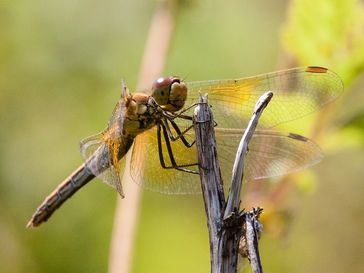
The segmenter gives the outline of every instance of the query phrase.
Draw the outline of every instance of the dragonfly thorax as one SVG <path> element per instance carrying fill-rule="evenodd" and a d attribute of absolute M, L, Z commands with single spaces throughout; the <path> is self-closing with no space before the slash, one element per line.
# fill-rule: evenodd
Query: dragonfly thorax
<path fill-rule="evenodd" d="M 125 105 L 126 107 L 125 115 L 123 121 L 123 135 L 130 135 L 135 136 L 151 128 L 155 125 L 158 118 L 158 112 L 155 107 L 155 106 L 150 104 L 150 96 L 146 94 L 142 93 L 134 93 L 128 97 Z"/>
<path fill-rule="evenodd" d="M 153 85 L 152 90 L 152 96 L 155 100 L 161 107 L 164 110 L 171 112 L 175 112 L 181 110 L 183 107 L 187 98 L 187 87 L 185 83 L 179 78 L 174 76 L 168 77 L 161 77 L 156 80 Z"/>

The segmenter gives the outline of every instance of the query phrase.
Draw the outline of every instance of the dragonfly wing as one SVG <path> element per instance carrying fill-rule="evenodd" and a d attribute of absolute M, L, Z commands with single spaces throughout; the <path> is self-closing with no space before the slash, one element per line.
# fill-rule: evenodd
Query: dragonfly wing
<path fill-rule="evenodd" d="M 121 182 L 120 175 L 120 169 L 123 170 L 125 165 L 125 159 L 119 161 L 119 165 L 118 167 L 112 166 L 103 172 L 99 175 L 98 176 L 102 181 L 116 189 L 119 194 L 123 199 L 124 195 L 124 194 Z"/>
<path fill-rule="evenodd" d="M 337 97 L 343 90 L 343 84 L 340 78 L 333 72 L 325 68 L 317 67 L 304 67 L 275 72 L 241 79 L 192 82 L 187 82 L 188 92 L 188 98 L 186 106 L 197 102 L 200 93 L 207 93 L 218 126 L 226 128 L 245 128 L 257 101 L 262 94 L 271 90 L 274 94 L 272 100 L 262 116 L 259 123 L 262 128 L 270 128 L 281 123 L 300 118 L 317 110 Z"/>
<path fill-rule="evenodd" d="M 283 175 L 306 168 L 317 163 L 322 160 L 323 156 L 322 152 L 318 145 L 312 141 L 302 136 L 290 133 L 286 134 L 278 132 L 265 130 L 255 132 L 249 146 L 249 151 L 246 157 L 245 170 L 245 179 L 249 180 L 266 178 Z M 154 129 L 137 136 L 134 147 L 131 162 L 131 174 L 133 179 L 144 187 L 151 190 L 163 193 L 174 194 L 182 194 L 197 193 L 201 192 L 199 176 L 195 174 L 188 173 L 173 169 L 166 169 L 162 168 L 159 160 L 156 133 Z M 237 149 L 244 130 L 236 129 L 221 129 L 217 128 L 215 134 L 216 134 L 218 157 L 220 163 L 223 180 L 229 183 L 231 179 L 231 173 Z M 197 157 L 195 145 L 190 148 L 185 147 L 181 141 L 176 141 L 172 143 L 173 154 L 176 161 L 180 164 L 189 164 L 197 162 Z M 163 157 L 170 166 L 169 154 L 163 149 Z M 191 139 L 195 138 L 193 131 L 190 131 L 186 136 Z M 190 169 L 197 171 L 197 165 Z M 165 146 L 165 140 L 161 144 Z"/>
<path fill-rule="evenodd" d="M 122 135 L 124 124 L 127 108 L 126 104 L 129 96 L 129 91 L 127 87 L 123 81 L 122 83 L 122 89 L 121 96 L 116 105 L 109 120 L 107 128 L 104 132 L 104 134 L 108 135 L 105 137 L 111 139 L 116 139 L 121 137 Z"/>
<path fill-rule="evenodd" d="M 119 174 L 119 170 L 121 170 L 125 164 L 125 160 L 123 159 L 119 161 L 117 166 L 113 166 L 110 162 L 110 153 L 109 149 L 104 140 L 104 134 L 100 133 L 83 139 L 80 143 L 80 150 L 83 157 L 89 170 L 96 176 L 102 180 L 102 181 L 116 189 L 121 196 L 123 196 L 123 193 Z"/>
<path fill-rule="evenodd" d="M 101 133 L 86 138 L 80 142 L 80 147 L 81 153 L 86 162 L 86 166 L 90 169 L 93 174 L 109 185 L 115 188 L 123 198 L 123 195 L 122 187 L 120 177 L 120 172 L 124 167 L 125 163 L 124 156 L 131 145 L 132 140 L 124 139 L 122 134 L 126 111 L 126 105 L 127 97 L 129 94 L 128 90 L 125 84 L 123 82 L 122 89 L 122 94 L 114 109 L 106 129 Z"/>
<path fill-rule="evenodd" d="M 94 154 L 96 150 L 100 148 L 103 144 L 103 137 L 102 133 L 100 133 L 85 138 L 80 141 L 79 146 L 80 151 L 83 158 L 86 160 Z"/>
<path fill-rule="evenodd" d="M 201 192 L 201 188 L 198 175 L 185 172 L 174 169 L 165 169 L 161 167 L 159 156 L 156 133 L 157 129 L 154 128 L 136 137 L 131 158 L 131 175 L 134 181 L 140 184 L 145 188 L 150 190 L 168 194 L 188 194 L 199 193 Z M 197 160 L 195 146 L 188 148 L 179 140 L 172 142 L 171 143 L 174 158 L 178 164 L 190 164 L 197 163 Z M 165 140 L 162 141 L 163 151 L 163 156 L 166 164 L 171 165 L 168 153 L 167 154 Z M 199 170 L 197 166 L 185 167 L 195 171 Z"/>
<path fill-rule="evenodd" d="M 245 172 L 245 179 L 250 180 L 266 178 L 283 175 L 306 168 L 317 163 L 322 160 L 323 156 L 322 152 L 318 145 L 312 141 L 302 136 L 294 134 L 286 134 L 274 131 L 265 130 L 255 132 L 249 146 L 249 151 L 246 157 Z M 150 130 L 137 137 L 134 146 L 131 162 L 131 175 L 133 179 L 147 189 L 163 193 L 172 194 L 188 194 L 201 192 L 200 180 L 198 175 L 184 172 L 174 169 L 166 169 L 162 168 L 158 156 L 158 150 L 156 134 L 155 130 Z M 231 173 L 235 158 L 236 151 L 244 131 L 239 129 L 216 129 L 216 134 L 218 157 L 221 167 L 222 176 L 225 183 L 230 183 L 231 177 Z M 180 164 L 189 164 L 197 162 L 196 149 L 195 145 L 190 148 L 185 147 L 181 141 L 176 141 L 172 143 L 173 153 L 176 161 Z M 170 164 L 168 153 L 164 150 L 163 152 L 166 163 Z M 192 131 L 187 134 L 191 139 L 195 136 Z M 197 171 L 197 165 L 190 169 Z M 162 145 L 165 145 L 164 140 Z"/>
<path fill-rule="evenodd" d="M 254 179 L 260 179 L 283 175 L 309 167 L 321 161 L 323 157 L 322 151 L 316 143 L 309 139 L 299 135 L 290 133 L 286 134 L 278 132 L 264 130 L 255 132 L 248 147 L 248 152 L 245 163 L 245 178 L 249 180 Z M 230 181 L 232 167 L 234 162 L 237 148 L 244 131 L 236 129 L 216 129 L 216 135 L 219 160 L 221 163 L 223 175 L 226 181 Z"/>

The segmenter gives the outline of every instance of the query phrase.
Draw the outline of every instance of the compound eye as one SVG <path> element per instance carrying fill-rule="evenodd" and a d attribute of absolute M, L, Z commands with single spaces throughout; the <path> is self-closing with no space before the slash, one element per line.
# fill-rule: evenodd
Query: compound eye
<path fill-rule="evenodd" d="M 171 111 L 177 111 L 183 108 L 184 105 L 187 98 L 187 87 L 185 83 L 180 81 L 175 81 L 171 86 L 170 94 L 169 98 L 169 102 L 173 107 L 174 108 L 169 110 Z"/>
<path fill-rule="evenodd" d="M 153 89 L 159 89 L 168 87 L 172 84 L 173 80 L 171 77 L 162 77 L 158 78 L 155 82 L 153 86 Z"/>
<path fill-rule="evenodd" d="M 171 87 L 174 82 L 176 82 L 176 79 L 179 80 L 175 77 L 159 77 L 154 83 L 152 89 L 152 95 L 156 101 L 159 105 L 163 105 L 167 104 L 169 99 Z"/>

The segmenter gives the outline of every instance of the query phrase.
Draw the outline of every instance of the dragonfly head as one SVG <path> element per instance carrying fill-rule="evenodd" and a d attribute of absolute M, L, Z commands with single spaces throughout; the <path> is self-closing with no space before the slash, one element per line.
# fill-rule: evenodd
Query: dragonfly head
<path fill-rule="evenodd" d="M 156 80 L 153 85 L 152 90 L 152 96 L 155 100 L 163 109 L 167 111 L 174 112 L 178 111 L 182 109 L 185 103 L 187 96 L 187 87 L 185 83 L 179 78 L 174 76 L 168 77 L 161 77 Z"/>

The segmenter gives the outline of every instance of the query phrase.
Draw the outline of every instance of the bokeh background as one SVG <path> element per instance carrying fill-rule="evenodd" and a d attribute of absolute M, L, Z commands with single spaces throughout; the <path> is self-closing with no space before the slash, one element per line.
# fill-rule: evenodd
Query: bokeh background
<path fill-rule="evenodd" d="M 117 193 L 102 183 L 91 183 L 65 204 L 48 222 L 37 229 L 25 229 L 26 224 L 36 207 L 51 190 L 82 162 L 77 144 L 80 139 L 103 129 L 119 96 L 120 79 L 124 78 L 131 89 L 136 86 L 139 69 L 150 22 L 158 1 L 55 1 L 5 1 L 0 3 L 0 272 L 107 272 L 108 260 Z M 319 65 L 329 67 L 340 75 L 345 85 L 345 93 L 341 98 L 322 113 L 285 125 L 291 130 L 315 138 L 327 155 L 322 163 L 309 170 L 283 179 L 261 182 L 246 188 L 245 206 L 260 205 L 267 208 L 262 220 L 265 227 L 260 246 L 264 269 L 268 272 L 364 272 L 364 242 L 362 234 L 364 227 L 364 178 L 364 2 L 356 0 L 298 0 L 294 1 L 198 0 L 180 2 L 175 11 L 175 28 L 165 69 L 165 74 L 181 75 L 189 80 L 196 80 L 241 77 L 302 65 Z M 144 191 L 138 226 L 132 272 L 209 272 L 209 245 L 202 196 L 169 196 Z"/>

